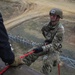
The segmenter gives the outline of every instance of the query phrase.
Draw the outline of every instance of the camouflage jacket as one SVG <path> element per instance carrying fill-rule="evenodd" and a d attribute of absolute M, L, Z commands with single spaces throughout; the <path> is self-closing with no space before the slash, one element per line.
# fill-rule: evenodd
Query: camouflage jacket
<path fill-rule="evenodd" d="M 63 38 L 64 32 L 64 28 L 62 24 L 60 23 L 59 23 L 56 25 L 52 27 L 51 23 L 49 23 L 49 24 L 43 27 L 42 30 L 42 32 L 43 36 L 47 39 L 45 40 L 49 40 L 51 43 L 45 46 L 42 46 L 43 50 L 45 51 L 50 50 L 54 51 L 55 50 L 60 50 L 62 46 Z"/>

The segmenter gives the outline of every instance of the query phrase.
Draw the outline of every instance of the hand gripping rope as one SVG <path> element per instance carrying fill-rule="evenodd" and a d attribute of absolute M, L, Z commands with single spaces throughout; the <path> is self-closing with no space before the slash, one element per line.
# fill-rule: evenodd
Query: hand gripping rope
<path fill-rule="evenodd" d="M 35 52 L 33 51 L 35 50 L 33 50 L 19 57 L 22 58 L 23 58 Z M 5 72 L 10 68 L 10 64 L 9 66 L 6 66 L 0 73 L 0 75 L 1 75 Z"/>

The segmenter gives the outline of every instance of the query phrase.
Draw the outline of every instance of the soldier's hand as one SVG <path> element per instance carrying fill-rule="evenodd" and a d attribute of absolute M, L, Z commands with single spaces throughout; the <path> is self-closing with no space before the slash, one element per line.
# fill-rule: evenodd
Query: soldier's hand
<path fill-rule="evenodd" d="M 34 53 L 39 53 L 43 51 L 42 47 L 38 47 L 40 48 L 34 48 L 33 51 L 34 49 Z"/>
<path fill-rule="evenodd" d="M 45 45 L 52 43 L 52 40 L 45 40 Z"/>
<path fill-rule="evenodd" d="M 15 58 L 14 62 L 9 66 L 17 66 L 22 64 L 26 64 L 25 63 L 20 57 L 15 57 Z"/>

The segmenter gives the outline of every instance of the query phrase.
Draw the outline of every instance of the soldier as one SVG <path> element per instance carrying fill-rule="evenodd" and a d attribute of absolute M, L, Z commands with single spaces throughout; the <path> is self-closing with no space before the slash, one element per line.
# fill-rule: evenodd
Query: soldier
<path fill-rule="evenodd" d="M 62 20 L 63 18 L 63 14 L 61 10 L 57 8 L 52 8 L 54 9 L 51 9 L 49 13 L 50 19 L 50 20 L 49 24 L 45 26 L 41 29 L 42 31 L 43 36 L 46 38 L 44 46 L 37 48 L 32 49 L 36 52 L 34 53 L 33 54 L 29 56 L 24 59 L 25 63 L 27 62 L 27 65 L 29 65 L 33 62 L 41 55 L 43 55 L 44 52 L 45 56 L 43 58 L 43 62 L 44 60 L 43 64 L 42 71 L 45 75 L 50 75 L 50 73 L 52 66 L 56 66 L 56 63 L 59 62 L 60 62 L 60 60 L 59 56 L 62 46 L 64 32 L 64 28 L 62 24 L 59 22 L 61 18 Z M 54 65 L 51 65 L 52 64 Z"/>
<path fill-rule="evenodd" d="M 60 54 L 62 46 L 64 32 L 64 28 L 62 24 L 59 22 L 61 17 L 61 19 L 63 19 L 63 15 L 62 10 L 61 10 L 57 8 L 52 8 L 54 9 L 51 9 L 49 13 L 50 19 L 50 20 L 49 24 L 43 27 L 42 29 L 42 33 L 45 38 L 46 38 L 45 43 L 45 44 L 49 44 L 45 46 L 44 45 L 43 50 L 47 50 L 50 52 L 48 54 L 44 56 L 43 61 L 44 61 L 43 64 L 42 71 L 47 75 L 49 75 L 51 70 L 52 66 L 56 66 L 57 62 L 60 62 L 59 54 Z"/>

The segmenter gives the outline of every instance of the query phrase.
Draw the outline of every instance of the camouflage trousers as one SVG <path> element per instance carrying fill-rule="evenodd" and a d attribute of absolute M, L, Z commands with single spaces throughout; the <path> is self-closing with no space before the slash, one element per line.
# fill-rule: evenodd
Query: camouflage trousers
<path fill-rule="evenodd" d="M 50 75 L 50 71 L 51 72 L 53 67 L 57 65 L 58 62 L 60 62 L 60 58 L 59 55 L 60 53 L 56 51 L 57 52 L 55 52 L 48 54 L 47 54 L 42 57 L 43 59 L 43 60 L 42 73 L 44 73 L 46 75 Z"/>
<path fill-rule="evenodd" d="M 40 55 L 41 56 L 43 61 L 42 69 L 41 70 L 43 71 L 40 71 L 46 75 L 50 75 L 51 70 L 52 72 L 53 64 L 55 65 L 56 65 L 56 63 L 54 64 L 54 62 L 58 62 L 60 61 L 59 54 L 60 53 L 56 51 L 56 52 L 49 53 L 43 52 L 35 54 L 37 53 L 34 53 L 28 56 L 23 59 L 26 64 L 26 65 L 30 66 L 34 61 L 35 63 L 35 59 L 36 61 Z"/>

